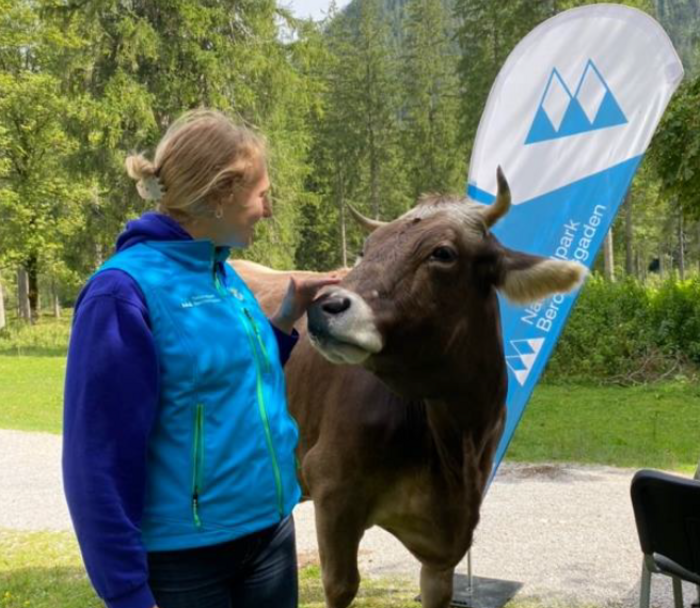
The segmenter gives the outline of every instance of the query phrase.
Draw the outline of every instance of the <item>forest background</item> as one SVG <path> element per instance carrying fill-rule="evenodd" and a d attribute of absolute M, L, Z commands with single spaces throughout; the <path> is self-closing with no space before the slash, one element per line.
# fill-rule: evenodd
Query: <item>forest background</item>
<path fill-rule="evenodd" d="M 269 141 L 274 218 L 260 227 L 254 247 L 239 255 L 278 268 L 326 270 L 354 263 L 364 235 L 347 217 L 348 203 L 373 218 L 392 219 L 411 207 L 422 191 L 465 192 L 471 147 L 490 87 L 512 48 L 537 24 L 566 9 L 590 3 L 570 0 L 354 0 L 341 11 L 332 6 L 325 21 L 298 20 L 282 1 L 263 0 L 0 0 L 0 336 L 72 305 L 84 281 L 112 252 L 115 239 L 127 220 L 149 209 L 124 172 L 124 158 L 136 150 L 151 155 L 167 126 L 185 110 L 200 106 L 216 107 L 263 133 Z M 700 8 L 696 0 L 632 0 L 622 3 L 650 13 L 666 28 L 684 63 L 687 77 L 673 98 L 595 267 L 600 275 L 586 286 L 560 348 L 567 354 L 554 359 L 553 369 L 563 374 L 583 373 L 627 380 L 695 370 L 700 360 Z M 589 365 L 567 368 L 578 357 Z"/>

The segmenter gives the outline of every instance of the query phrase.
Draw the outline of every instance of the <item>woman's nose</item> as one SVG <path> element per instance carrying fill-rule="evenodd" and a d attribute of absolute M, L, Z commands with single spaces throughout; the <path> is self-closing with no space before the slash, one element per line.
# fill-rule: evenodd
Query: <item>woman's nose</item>
<path fill-rule="evenodd" d="M 266 218 L 272 217 L 272 205 L 270 200 L 267 196 L 263 201 L 263 217 Z"/>

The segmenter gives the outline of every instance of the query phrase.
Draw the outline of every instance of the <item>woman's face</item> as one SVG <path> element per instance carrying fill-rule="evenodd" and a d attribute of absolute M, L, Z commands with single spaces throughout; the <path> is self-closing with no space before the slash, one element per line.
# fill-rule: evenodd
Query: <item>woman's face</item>
<path fill-rule="evenodd" d="M 261 178 L 248 189 L 233 196 L 223 207 L 223 217 L 217 220 L 220 230 L 219 244 L 240 248 L 246 248 L 252 245 L 255 225 L 261 218 L 268 218 L 272 216 L 272 211 L 269 199 L 270 184 L 267 169 L 265 169 Z"/>

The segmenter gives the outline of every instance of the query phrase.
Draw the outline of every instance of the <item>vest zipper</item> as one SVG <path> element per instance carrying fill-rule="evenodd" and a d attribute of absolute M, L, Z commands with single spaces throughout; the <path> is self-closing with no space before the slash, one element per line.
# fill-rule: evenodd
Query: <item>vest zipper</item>
<path fill-rule="evenodd" d="M 284 511 L 284 505 L 283 492 L 280 473 L 272 438 L 272 436 L 264 400 L 262 385 L 261 367 L 257 349 L 252 335 L 247 322 L 243 320 L 244 325 L 253 351 L 256 365 L 256 382 L 259 413 L 263 423 L 268 450 L 271 458 L 277 493 L 279 514 L 282 516 Z M 254 323 L 248 310 L 244 307 L 245 314 L 251 321 L 255 327 Z"/>
<path fill-rule="evenodd" d="M 262 372 L 259 351 L 256 345 L 256 339 L 261 351 L 265 371 L 270 372 L 270 364 L 267 352 L 257 326 L 251 314 L 246 307 L 243 307 L 244 313 L 253 329 L 252 333 L 244 317 L 242 321 L 253 352 L 256 366 L 256 388 L 259 414 L 263 423 L 267 447 L 271 459 L 276 487 L 279 514 L 282 518 L 284 511 L 284 501 L 280 470 L 274 448 L 270 426 L 265 405 L 262 383 Z M 222 285 L 214 263 L 214 281 L 217 291 L 224 296 L 230 297 Z"/>
<path fill-rule="evenodd" d="M 259 332 L 259 330 L 255 321 L 248 309 L 244 307 L 244 311 L 250 322 L 252 326 L 263 356 L 264 368 L 265 372 L 269 373 L 271 370 L 269 358 L 266 348 Z"/>
<path fill-rule="evenodd" d="M 197 528 L 201 528 L 201 522 L 199 514 L 199 498 L 202 487 L 202 475 L 204 455 L 204 408 L 203 404 L 197 404 L 195 414 L 195 425 L 193 455 L 194 468 L 193 475 L 192 505 L 194 522 Z"/>

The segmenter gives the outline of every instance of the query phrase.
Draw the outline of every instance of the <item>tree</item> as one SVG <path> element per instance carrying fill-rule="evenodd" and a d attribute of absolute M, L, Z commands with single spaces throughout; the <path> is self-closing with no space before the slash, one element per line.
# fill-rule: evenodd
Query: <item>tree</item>
<path fill-rule="evenodd" d="M 367 214 L 376 217 L 393 217 L 406 209 L 409 203 L 400 139 L 396 51 L 382 18 L 378 0 L 361 0 L 353 5 L 353 10 L 333 16 L 324 29 L 327 52 L 323 65 L 321 112 L 314 117 L 313 130 L 316 134 L 310 155 L 315 169 L 309 184 L 320 197 L 313 219 L 307 215 L 306 234 L 323 237 L 314 243 L 305 243 L 298 259 L 304 264 L 314 262 L 328 267 L 328 262 L 348 264 L 348 251 L 357 251 L 363 236 L 346 223 L 346 204 L 353 204 Z M 330 231 L 335 234 L 338 255 L 332 255 L 327 246 Z"/>
<path fill-rule="evenodd" d="M 665 196 L 674 201 L 683 214 L 690 218 L 700 219 L 700 152 L 700 116 L 697 110 L 700 105 L 700 76 L 682 83 L 668 107 L 651 145 L 650 152 Z"/>
<path fill-rule="evenodd" d="M 4 262 L 20 266 L 27 274 L 31 319 L 35 321 L 38 311 L 38 278 L 41 269 L 59 254 L 64 242 L 79 221 L 82 191 L 79 184 L 71 183 L 62 165 L 75 148 L 75 142 L 65 130 L 63 118 L 73 111 L 70 102 L 61 90 L 61 83 L 50 71 L 52 52 L 73 43 L 70 32 L 57 32 L 40 20 L 31 3 L 12 3 L 0 20 L 0 124 L 3 141 L 0 158 L 5 170 L 0 178 L 0 237 Z"/>
<path fill-rule="evenodd" d="M 470 152 L 485 104 L 492 85 L 502 65 L 516 44 L 537 25 L 562 8 L 556 1 L 531 2 L 527 0 L 505 0 L 501 2 L 493 2 L 489 0 L 456 0 L 454 13 L 457 20 L 456 39 L 462 52 L 458 70 L 460 80 L 461 116 L 460 134 L 463 142 Z"/>
<path fill-rule="evenodd" d="M 411 191 L 414 198 L 424 192 L 435 191 L 462 190 L 466 174 L 466 160 L 458 145 L 458 127 L 459 87 L 456 70 L 458 60 L 447 15 L 442 0 L 411 0 L 406 7 L 405 38 L 403 49 L 403 120 L 404 154 Z"/>

